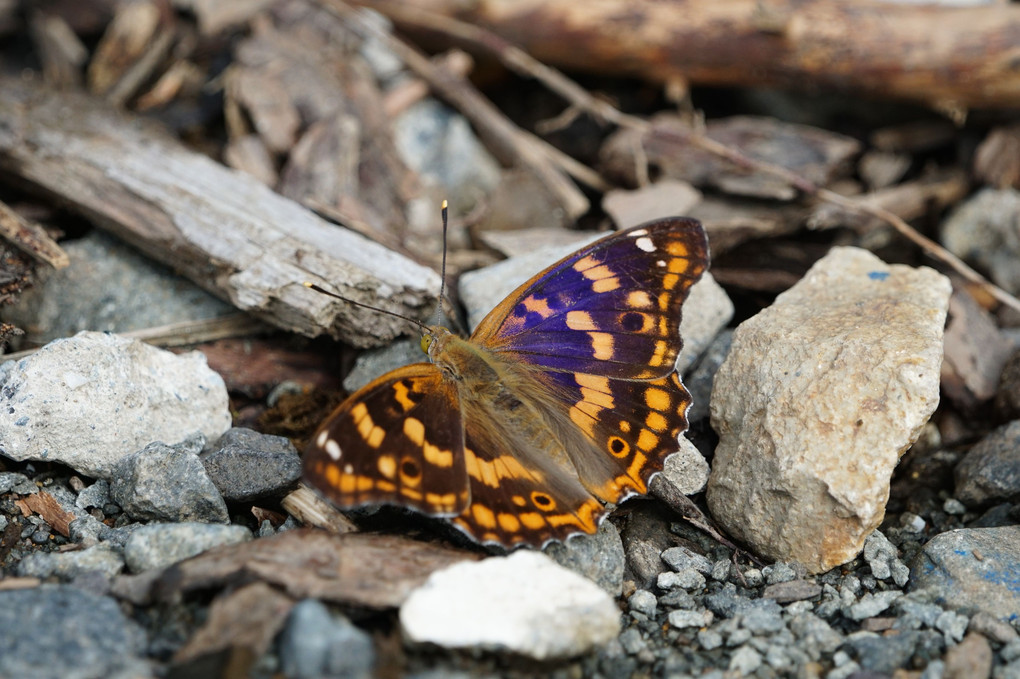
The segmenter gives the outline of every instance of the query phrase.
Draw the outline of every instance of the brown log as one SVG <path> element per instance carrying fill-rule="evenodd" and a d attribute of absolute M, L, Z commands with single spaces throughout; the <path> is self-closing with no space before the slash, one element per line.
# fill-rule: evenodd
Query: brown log
<path fill-rule="evenodd" d="M 868 0 L 846 3 L 835 0 L 677 0 L 670 2 L 647 0 L 483 0 L 467 3 L 458 0 L 364 1 L 409 30 L 435 24 L 423 11 L 483 26 L 549 65 L 606 75 L 635 76 L 666 83 L 680 81 L 695 85 L 807 88 L 915 101 L 949 110 L 974 107 L 1005 108 L 1020 106 L 1020 72 L 1014 67 L 1020 55 L 1020 5 L 994 4 L 975 7 L 899 4 Z"/>
<path fill-rule="evenodd" d="M 153 124 L 118 113 L 102 102 L 78 93 L 54 91 L 29 80 L 0 76 L 0 169 L 49 195 L 235 306 L 285 329 L 311 336 L 327 333 L 361 347 L 381 344 L 409 330 L 408 322 L 345 303 L 307 289 L 302 283 L 309 280 L 351 299 L 415 317 L 428 316 L 439 288 L 438 274 L 355 233 L 329 223 L 247 175 L 229 169 L 185 147 Z"/>

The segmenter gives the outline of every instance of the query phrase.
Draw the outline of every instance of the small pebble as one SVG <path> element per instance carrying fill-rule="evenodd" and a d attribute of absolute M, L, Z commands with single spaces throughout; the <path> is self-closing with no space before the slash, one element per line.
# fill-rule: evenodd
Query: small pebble
<path fill-rule="evenodd" d="M 966 507 L 958 500 L 954 498 L 947 498 L 943 504 L 943 511 L 950 515 L 963 515 L 966 511 Z"/>
<path fill-rule="evenodd" d="M 723 643 L 723 639 L 720 633 L 710 628 L 699 630 L 697 637 L 698 642 L 705 651 L 710 651 L 720 647 Z"/>
<path fill-rule="evenodd" d="M 746 676 L 756 671 L 762 665 L 762 657 L 759 652 L 748 646 L 742 646 L 735 651 L 731 658 L 729 665 L 729 670 L 739 672 L 741 676 Z"/>
<path fill-rule="evenodd" d="M 764 575 L 766 583 L 770 585 L 792 581 L 797 578 L 797 574 L 792 566 L 784 562 L 777 562 L 762 569 L 762 574 Z"/>
<path fill-rule="evenodd" d="M 743 572 L 743 577 L 747 587 L 751 588 L 759 586 L 765 581 L 762 573 L 759 569 L 751 568 Z"/>
<path fill-rule="evenodd" d="M 695 627 L 705 627 L 711 624 L 714 617 L 711 611 L 701 610 L 702 611 L 680 610 L 676 610 L 669 613 L 668 620 L 670 626 L 680 629 Z"/>
<path fill-rule="evenodd" d="M 655 595 L 646 590 L 639 589 L 632 594 L 628 600 L 628 604 L 631 610 L 639 612 L 651 618 L 656 614 L 657 602 Z"/>
<path fill-rule="evenodd" d="M 925 520 L 921 517 L 910 512 L 904 512 L 901 516 L 900 520 L 904 530 L 915 533 L 921 533 L 927 525 Z"/>

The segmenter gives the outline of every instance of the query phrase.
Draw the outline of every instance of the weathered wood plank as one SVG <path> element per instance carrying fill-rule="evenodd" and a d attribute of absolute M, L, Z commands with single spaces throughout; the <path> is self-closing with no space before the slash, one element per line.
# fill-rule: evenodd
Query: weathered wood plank
<path fill-rule="evenodd" d="M 311 336 L 327 333 L 357 346 L 376 346 L 408 330 L 407 322 L 334 300 L 302 286 L 308 279 L 355 301 L 378 306 L 412 317 L 425 317 L 434 306 L 440 280 L 435 272 L 360 235 L 329 223 L 298 204 L 279 195 L 255 179 L 189 150 L 149 121 L 124 115 L 83 94 L 50 90 L 35 82 L 0 76 L 0 169 L 51 195 L 155 259 L 164 262 L 214 294 L 279 327 Z"/>

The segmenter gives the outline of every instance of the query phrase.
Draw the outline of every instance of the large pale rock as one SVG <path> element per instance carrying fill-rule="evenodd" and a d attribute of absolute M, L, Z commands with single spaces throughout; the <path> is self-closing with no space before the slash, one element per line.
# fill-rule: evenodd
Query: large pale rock
<path fill-rule="evenodd" d="M 222 378 L 208 367 L 205 357 L 199 352 L 177 355 L 134 340 L 96 332 L 80 332 L 75 337 L 53 341 L 28 358 L 0 365 L 0 454 L 15 460 L 59 461 L 88 476 L 106 478 L 118 460 L 157 440 L 170 444 L 179 442 L 198 431 L 209 440 L 217 439 L 231 426 L 227 392 Z"/>
<path fill-rule="evenodd" d="M 448 648 L 490 650 L 515 653 L 538 660 L 548 660 L 580 655 L 615 638 L 619 631 L 620 614 L 612 597 L 588 579 L 560 566 L 542 553 L 520 550 L 507 557 L 495 557 L 476 562 L 464 562 L 433 573 L 425 584 L 411 594 L 401 607 L 399 616 L 405 636 L 412 642 L 436 644 Z"/>
<path fill-rule="evenodd" d="M 947 278 L 930 269 L 886 264 L 865 250 L 836 247 L 770 307 L 737 328 L 730 353 L 715 378 L 711 407 L 712 423 L 720 438 L 707 491 L 709 510 L 725 529 L 764 557 L 803 563 L 811 572 L 821 572 L 854 558 L 883 517 L 893 468 L 938 404 L 943 330 L 951 289 Z"/>

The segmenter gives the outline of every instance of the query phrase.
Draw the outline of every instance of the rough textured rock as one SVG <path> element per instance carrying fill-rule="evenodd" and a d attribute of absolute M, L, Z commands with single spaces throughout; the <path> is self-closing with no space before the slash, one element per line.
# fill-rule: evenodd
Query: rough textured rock
<path fill-rule="evenodd" d="M 955 498 L 970 506 L 982 506 L 998 501 L 1020 498 L 1020 419 L 995 430 L 971 448 L 955 469 Z"/>
<path fill-rule="evenodd" d="M 168 566 L 221 545 L 243 542 L 251 539 L 251 532 L 245 526 L 208 524 L 193 522 L 170 524 L 150 524 L 138 527 L 127 539 L 124 549 L 124 560 L 131 571 L 137 573 Z"/>
<path fill-rule="evenodd" d="M 95 677 L 109 677 L 116 679 L 151 676 L 151 669 L 137 656 L 143 651 L 144 637 L 140 629 L 127 619 L 114 599 L 89 593 L 68 585 L 44 585 L 34 588 L 0 592 L 0 677 L 32 677 L 42 679 L 89 679 Z"/>
<path fill-rule="evenodd" d="M 177 355 L 134 340 L 96 332 L 83 332 L 71 338 L 53 341 L 30 357 L 0 366 L 0 453 L 15 460 L 40 460 L 61 462 L 90 477 L 107 478 L 118 460 L 156 440 L 175 443 L 198 431 L 213 441 L 230 427 L 227 392 L 222 378 L 207 366 L 205 357 L 199 352 Z"/>
<path fill-rule="evenodd" d="M 910 589 L 915 590 L 929 590 L 938 603 L 970 613 L 983 611 L 999 619 L 1015 621 L 1020 615 L 1020 526 L 952 530 L 938 535 L 927 543 L 912 563 Z"/>
<path fill-rule="evenodd" d="M 174 522 L 193 521 L 227 523 L 229 519 L 225 502 L 206 472 L 196 452 L 186 443 L 173 447 L 157 442 L 121 460 L 115 468 L 110 490 L 112 498 L 130 516 L 137 519 Z"/>
<path fill-rule="evenodd" d="M 943 329 L 950 293 L 949 280 L 931 269 L 886 264 L 865 250 L 836 247 L 796 285 L 778 298 L 773 305 L 737 328 L 728 357 L 716 375 L 711 402 L 712 423 L 720 438 L 707 491 L 709 510 L 725 529 L 765 557 L 803 563 L 812 572 L 821 572 L 854 558 L 883 517 L 893 469 L 938 404 Z"/>
<path fill-rule="evenodd" d="M 1020 191 L 1011 188 L 1003 189 L 985 188 L 951 212 L 941 227 L 943 245 L 955 254 L 989 272 L 992 280 L 1014 294 L 1020 292 L 1020 268 L 1016 265 L 1020 252 Z"/>
<path fill-rule="evenodd" d="M 591 580 L 611 595 L 617 596 L 621 593 L 625 566 L 625 555 L 622 541 L 618 529 L 609 521 L 603 521 L 595 535 L 579 535 L 571 538 L 565 543 L 550 543 L 542 551 L 559 564 Z"/>
<path fill-rule="evenodd" d="M 515 653 L 539 660 L 547 660 L 576 656 L 614 639 L 619 631 L 620 617 L 614 600 L 594 583 L 558 565 L 541 553 L 522 550 L 505 557 L 495 557 L 476 562 L 458 564 L 432 574 L 426 584 L 411 594 L 400 609 L 400 621 L 407 639 L 417 643 L 433 643 L 447 648 L 484 649 Z"/>
<path fill-rule="evenodd" d="M 208 475 L 227 502 L 254 502 L 271 497 L 281 496 L 298 485 L 301 473 L 301 462 L 297 451 L 289 440 L 283 437 L 267 435 L 243 428 L 232 428 L 215 444 L 214 449 L 200 458 Z"/>
<path fill-rule="evenodd" d="M 375 654 L 371 636 L 341 616 L 334 616 L 319 600 L 306 599 L 296 604 L 292 609 L 285 628 L 280 637 L 280 658 L 284 676 L 295 679 L 317 679 L 321 677 L 341 677 L 345 679 L 359 679 L 371 677 Z"/>
<path fill-rule="evenodd" d="M 707 484 L 710 468 L 708 463 L 698 449 L 682 435 L 679 439 L 679 451 L 666 459 L 662 474 L 685 495 L 693 495 L 703 490 Z"/>

